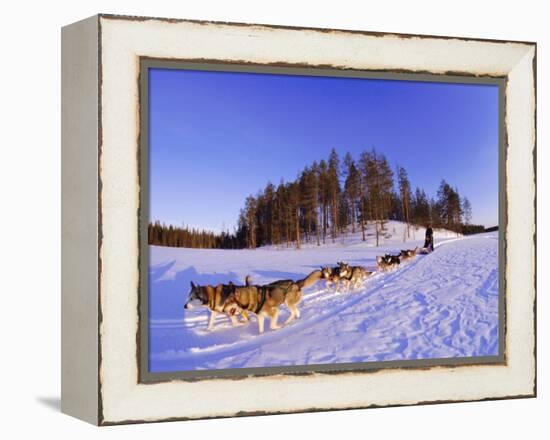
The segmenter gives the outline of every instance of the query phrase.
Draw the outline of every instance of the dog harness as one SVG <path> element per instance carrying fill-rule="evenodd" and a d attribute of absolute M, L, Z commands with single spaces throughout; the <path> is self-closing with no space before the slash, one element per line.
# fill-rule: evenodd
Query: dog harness
<path fill-rule="evenodd" d="M 266 300 L 267 293 L 267 289 L 266 286 L 259 286 L 260 292 L 260 301 L 257 306 L 255 311 L 253 312 L 256 314 L 258 314 L 264 305 Z"/>
<path fill-rule="evenodd" d="M 283 292 L 283 296 L 287 296 L 286 295 L 291 287 L 294 283 L 292 280 L 284 280 L 289 283 L 287 287 L 285 288 L 282 287 L 277 284 L 273 283 L 269 285 L 257 286 L 260 290 L 260 301 L 258 304 L 254 313 L 257 314 L 260 312 L 264 305 L 267 297 L 267 287 L 271 286 L 274 287 L 281 289 Z"/>
<path fill-rule="evenodd" d="M 283 295 L 285 296 L 294 283 L 292 280 L 285 280 L 290 284 L 285 288 L 278 285 L 273 285 L 276 283 L 272 283 L 268 285 L 259 286 L 255 286 L 260 292 L 260 300 L 257 305 L 253 313 L 258 314 L 261 310 L 265 304 L 267 297 L 268 293 L 267 291 L 268 287 L 273 287 L 281 289 L 283 291 Z M 235 297 L 235 301 L 240 308 L 244 310 L 248 310 L 250 303 L 246 305 L 242 303 Z"/>
<path fill-rule="evenodd" d="M 207 291 L 207 295 L 209 306 L 209 307 L 211 310 L 215 310 L 215 301 L 216 294 L 215 290 L 211 296 L 210 292 L 211 293 L 208 289 Z"/>
<path fill-rule="evenodd" d="M 343 276 L 342 278 L 346 280 L 351 281 L 351 279 L 353 275 L 353 271 L 347 276 Z"/>

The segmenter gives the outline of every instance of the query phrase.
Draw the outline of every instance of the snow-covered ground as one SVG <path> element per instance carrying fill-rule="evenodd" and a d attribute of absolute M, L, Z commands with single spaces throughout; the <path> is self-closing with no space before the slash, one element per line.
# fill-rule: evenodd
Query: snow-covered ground
<path fill-rule="evenodd" d="M 209 312 L 204 308 L 184 310 L 191 280 L 198 284 L 241 283 L 249 273 L 256 284 L 263 284 L 279 279 L 299 279 L 323 265 L 332 265 L 341 260 L 375 269 L 375 256 L 412 247 L 423 243 L 424 229 L 416 230 L 407 243 L 403 243 L 403 224 L 389 221 L 385 236 L 378 247 L 373 246 L 373 232 L 370 228 L 368 242 L 362 242 L 358 233 L 322 246 L 306 245 L 300 250 L 270 247 L 253 250 L 210 250 L 150 247 L 150 370 L 154 372 L 316 364 L 498 355 L 498 232 L 464 237 L 445 231 L 435 231 L 436 251 L 429 255 L 422 255 L 392 272 L 375 274 L 361 287 L 348 293 L 336 293 L 321 282 L 305 290 L 300 307 L 302 316 L 284 328 L 259 335 L 256 319 L 252 314 L 251 322 L 239 327 L 232 327 L 227 317 L 219 316 L 213 331 L 206 331 Z M 283 305 L 279 323 L 289 315 Z"/>

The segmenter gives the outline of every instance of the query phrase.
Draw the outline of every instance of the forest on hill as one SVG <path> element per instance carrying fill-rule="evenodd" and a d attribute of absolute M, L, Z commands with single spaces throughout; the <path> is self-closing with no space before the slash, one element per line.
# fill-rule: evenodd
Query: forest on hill
<path fill-rule="evenodd" d="M 406 170 L 399 165 L 393 171 L 385 155 L 375 150 L 364 151 L 355 159 L 348 152 L 342 160 L 334 148 L 326 160 L 315 161 L 303 169 L 295 180 L 287 182 L 281 181 L 277 186 L 270 182 L 255 195 L 249 195 L 241 208 L 237 226 L 233 232 L 225 231 L 219 233 L 182 226 L 166 225 L 158 221 L 148 224 L 148 244 L 174 247 L 236 249 L 285 244 L 299 248 L 303 242 L 321 244 L 332 241 L 345 234 L 360 231 L 365 242 L 366 224 L 375 224 L 377 246 L 386 221 L 395 220 L 404 222 L 408 225 L 406 238 L 410 237 L 410 228 L 416 225 L 426 225 L 429 221 L 434 228 L 443 228 L 465 234 L 484 232 L 484 226 L 471 224 L 472 207 L 467 197 L 461 196 L 457 187 L 451 186 L 446 180 L 442 180 L 435 196 L 429 198 L 424 189 L 417 187 L 413 189 Z"/>

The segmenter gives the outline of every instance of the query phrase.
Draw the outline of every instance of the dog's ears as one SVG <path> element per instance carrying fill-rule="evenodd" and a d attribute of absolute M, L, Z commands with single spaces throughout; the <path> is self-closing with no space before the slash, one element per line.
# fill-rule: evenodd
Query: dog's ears
<path fill-rule="evenodd" d="M 196 286 L 195 285 L 193 282 L 194 281 L 190 281 L 191 288 L 194 289 L 195 289 Z"/>

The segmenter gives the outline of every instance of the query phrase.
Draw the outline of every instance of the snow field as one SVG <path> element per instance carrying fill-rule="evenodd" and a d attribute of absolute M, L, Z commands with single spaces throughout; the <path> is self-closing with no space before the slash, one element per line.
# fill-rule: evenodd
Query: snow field
<path fill-rule="evenodd" d="M 321 247 L 311 244 L 300 249 L 267 247 L 254 250 L 210 250 L 150 247 L 150 371 L 172 371 L 277 366 L 498 355 L 498 233 L 482 234 L 465 238 L 446 231 L 435 231 L 436 251 L 429 255 L 421 255 L 392 272 L 374 274 L 360 287 L 347 293 L 335 293 L 333 289 L 326 289 L 323 281 L 307 289 L 300 304 L 301 318 L 280 329 L 259 335 L 256 318 L 252 313 L 250 322 L 234 328 L 226 317 L 220 315 L 213 331 L 206 330 L 209 313 L 206 308 L 184 310 L 191 280 L 199 284 L 235 283 L 242 284 L 249 273 L 255 283 L 262 284 L 285 278 L 299 279 L 323 265 L 333 265 L 340 260 L 374 269 L 376 256 L 422 245 L 424 230 L 415 231 L 416 239 L 403 243 L 403 224 L 390 222 L 380 248 L 361 241 L 360 232 Z M 283 305 L 278 323 L 283 323 L 289 313 Z"/>

